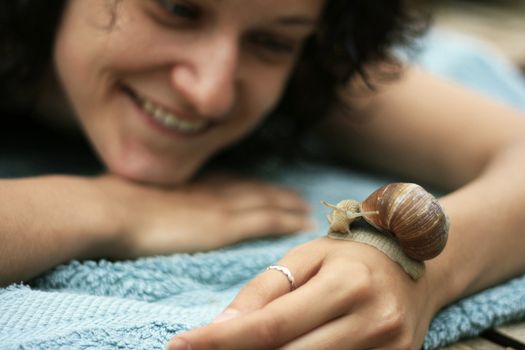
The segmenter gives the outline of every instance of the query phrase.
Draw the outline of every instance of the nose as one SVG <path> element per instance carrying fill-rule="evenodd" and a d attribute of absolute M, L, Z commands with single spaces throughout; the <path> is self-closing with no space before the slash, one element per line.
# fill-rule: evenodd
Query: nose
<path fill-rule="evenodd" d="M 235 103 L 239 58 L 239 50 L 236 40 L 220 37 L 213 40 L 204 41 L 188 47 L 190 53 L 186 56 L 186 60 L 177 62 L 171 69 L 171 80 L 176 92 L 182 96 L 194 110 L 202 116 L 213 118 L 222 118 L 232 110 Z"/>

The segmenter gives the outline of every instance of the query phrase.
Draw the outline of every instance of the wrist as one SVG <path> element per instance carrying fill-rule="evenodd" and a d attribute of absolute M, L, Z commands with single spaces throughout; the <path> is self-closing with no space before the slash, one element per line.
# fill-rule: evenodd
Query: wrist
<path fill-rule="evenodd" d="M 109 257 L 109 251 L 112 245 L 114 245 L 120 235 L 122 221 L 119 207 L 108 193 L 104 191 L 97 178 L 85 177 L 61 176 L 52 176 L 49 181 L 55 181 L 62 185 L 63 190 L 69 192 L 68 196 L 71 202 L 73 210 L 69 210 L 69 217 L 70 227 L 69 232 L 78 240 L 75 258 L 80 259 L 95 259 Z"/>
<path fill-rule="evenodd" d="M 425 262 L 426 266 L 426 270 L 422 278 L 429 292 L 428 294 L 432 300 L 430 300 L 434 313 L 458 299 L 461 294 L 462 287 L 459 282 L 461 281 L 457 274 L 457 268 L 450 267 L 444 255 L 443 254 L 436 258 Z"/>
<path fill-rule="evenodd" d="M 132 225 L 130 213 L 128 213 L 130 206 L 125 204 L 131 200 L 126 196 L 124 191 L 118 190 L 121 185 L 118 180 L 108 176 L 103 176 L 94 178 L 83 178 L 84 186 L 89 189 L 90 199 L 89 201 L 91 209 L 90 215 L 93 215 L 93 222 L 96 223 L 92 228 L 95 236 L 86 258 L 114 258 L 120 255 L 125 245 L 126 235 Z"/>
<path fill-rule="evenodd" d="M 100 197 L 91 179 L 74 176 L 53 175 L 1 181 L 0 191 L 1 197 L 5 199 L 0 207 L 0 217 L 2 224 L 0 235 L 5 253 L 0 260 L 0 283 L 27 280 L 57 265 L 76 259 L 98 258 L 104 256 L 106 246 L 117 231 L 111 219 L 111 214 L 105 210 L 106 206 Z"/>

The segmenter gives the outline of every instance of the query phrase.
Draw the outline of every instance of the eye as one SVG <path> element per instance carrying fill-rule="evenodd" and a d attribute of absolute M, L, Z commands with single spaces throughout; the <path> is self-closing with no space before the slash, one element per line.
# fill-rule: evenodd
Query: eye
<path fill-rule="evenodd" d="M 169 12 L 177 16 L 191 20 L 195 20 L 199 18 L 200 12 L 198 8 L 188 3 L 182 1 L 168 0 L 156 0 Z"/>
<path fill-rule="evenodd" d="M 294 53 L 296 45 L 288 40 L 279 38 L 274 35 L 266 33 L 254 33 L 249 37 L 250 43 L 257 45 L 265 49 L 278 53 Z"/>

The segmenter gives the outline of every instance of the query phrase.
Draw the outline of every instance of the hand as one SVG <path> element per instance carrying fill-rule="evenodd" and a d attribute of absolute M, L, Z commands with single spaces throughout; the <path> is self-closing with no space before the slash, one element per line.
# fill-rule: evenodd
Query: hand
<path fill-rule="evenodd" d="M 246 239 L 272 234 L 286 234 L 311 229 L 312 224 L 309 218 L 309 206 L 298 194 L 289 189 L 255 180 L 228 175 L 215 174 L 177 188 L 162 188 L 134 183 L 111 175 L 103 176 L 97 180 L 99 188 L 111 205 L 112 219 L 120 221 L 118 237 L 109 244 L 107 254 L 112 258 L 130 258 L 149 255 L 169 254 L 175 252 L 190 252 L 208 250 L 234 243 Z"/>
<path fill-rule="evenodd" d="M 291 292 L 288 280 L 281 272 L 273 270 L 265 271 L 244 287 L 222 316 L 210 325 L 181 334 L 170 343 L 169 349 L 177 350 L 176 343 L 183 345 L 180 349 L 191 349 L 182 342 L 191 345 L 192 350 L 218 349 L 285 349 L 289 350 L 322 349 L 420 349 L 432 317 L 439 307 L 431 292 L 430 284 L 425 275 L 417 282 L 412 281 L 403 270 L 374 247 L 349 241 L 336 241 L 325 237 L 294 248 L 278 263 L 289 268 L 293 274 L 298 288 Z"/>

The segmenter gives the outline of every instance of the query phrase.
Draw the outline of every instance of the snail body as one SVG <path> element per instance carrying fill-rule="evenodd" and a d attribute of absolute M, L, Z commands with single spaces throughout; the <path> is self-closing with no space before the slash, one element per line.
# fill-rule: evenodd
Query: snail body
<path fill-rule="evenodd" d="M 333 209 L 334 209 L 331 213 L 326 216 L 331 225 L 330 229 L 335 232 L 344 233 L 349 233 L 349 226 L 356 218 L 364 216 L 361 212 L 360 203 L 354 200 L 343 200 L 335 206 L 325 202 L 323 202 L 324 205 Z"/>
<path fill-rule="evenodd" d="M 341 201 L 335 206 L 325 203 L 334 210 L 328 217 L 333 232 L 350 233 L 350 224 L 355 220 L 360 217 L 376 229 L 387 234 L 396 240 L 405 254 L 410 258 L 419 261 L 429 260 L 438 255 L 444 248 L 448 237 L 449 221 L 437 199 L 417 184 L 409 183 L 394 183 L 383 186 L 371 194 L 361 203 L 351 200 Z"/>

